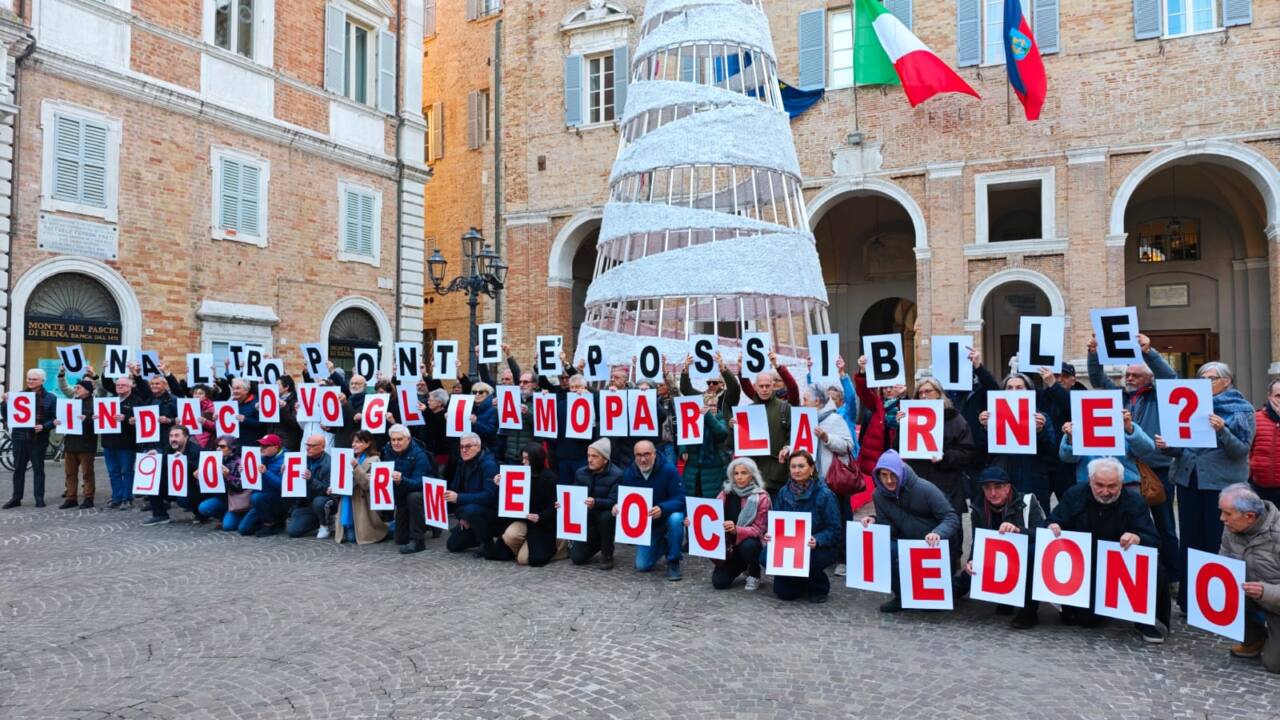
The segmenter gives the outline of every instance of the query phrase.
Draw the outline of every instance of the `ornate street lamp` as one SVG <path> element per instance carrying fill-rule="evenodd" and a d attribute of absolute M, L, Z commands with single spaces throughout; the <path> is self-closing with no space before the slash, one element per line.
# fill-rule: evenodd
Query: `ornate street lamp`
<path fill-rule="evenodd" d="M 458 291 L 465 291 L 468 297 L 469 315 L 469 342 L 467 351 L 469 359 L 469 374 L 475 378 L 478 369 L 475 348 L 478 343 L 477 306 L 481 294 L 495 299 L 499 291 L 504 288 L 508 267 L 499 254 L 486 244 L 484 238 L 475 227 L 471 227 L 460 239 L 464 260 L 469 261 L 469 272 L 445 283 L 448 262 L 436 247 L 427 262 L 430 279 L 437 294 L 444 295 Z"/>

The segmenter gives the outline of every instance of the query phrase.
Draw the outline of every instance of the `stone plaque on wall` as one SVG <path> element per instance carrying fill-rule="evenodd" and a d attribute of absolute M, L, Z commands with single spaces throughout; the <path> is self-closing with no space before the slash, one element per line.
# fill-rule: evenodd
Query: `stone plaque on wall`
<path fill-rule="evenodd" d="M 118 256 L 118 227 L 110 224 L 86 221 L 42 213 L 39 217 L 37 237 L 37 247 L 48 252 L 89 257 L 106 260 L 116 260 Z"/>

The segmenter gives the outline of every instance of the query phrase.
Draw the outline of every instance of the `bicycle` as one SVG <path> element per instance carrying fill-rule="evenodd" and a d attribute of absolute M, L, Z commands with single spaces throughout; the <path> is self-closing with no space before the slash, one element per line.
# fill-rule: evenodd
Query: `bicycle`
<path fill-rule="evenodd" d="M 0 428 L 0 465 L 5 471 L 12 472 L 15 468 L 12 439 L 7 428 Z M 45 452 L 45 461 L 63 462 L 65 453 L 63 436 L 54 434 L 50 436 L 50 441 Z"/>

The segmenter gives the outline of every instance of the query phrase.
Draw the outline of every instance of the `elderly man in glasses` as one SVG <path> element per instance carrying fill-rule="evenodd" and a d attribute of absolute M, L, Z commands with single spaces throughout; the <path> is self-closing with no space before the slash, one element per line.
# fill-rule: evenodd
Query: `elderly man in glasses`
<path fill-rule="evenodd" d="M 459 522 L 447 538 L 446 547 L 451 553 L 479 547 L 475 552 L 476 557 L 486 557 L 490 559 L 503 559 L 496 551 L 495 539 L 506 529 L 497 516 L 498 488 L 495 479 L 499 472 L 498 465 L 489 450 L 484 449 L 479 434 L 466 433 L 459 440 L 460 458 L 445 494 L 445 500 L 453 506 Z"/>

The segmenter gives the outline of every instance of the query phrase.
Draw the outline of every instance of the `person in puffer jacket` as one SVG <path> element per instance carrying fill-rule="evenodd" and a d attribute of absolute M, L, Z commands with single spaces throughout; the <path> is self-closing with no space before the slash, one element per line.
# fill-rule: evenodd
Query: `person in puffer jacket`
<path fill-rule="evenodd" d="M 1250 452 L 1250 484 L 1261 498 L 1274 504 L 1280 504 L 1280 378 L 1275 378 L 1269 384 L 1266 404 L 1255 413 L 1255 435 Z"/>
<path fill-rule="evenodd" d="M 775 596 L 782 600 L 795 600 L 806 596 L 811 603 L 825 603 L 829 597 L 830 582 L 825 569 L 835 564 L 838 558 L 837 548 L 842 544 L 843 532 L 836 497 L 819 477 L 814 459 L 806 450 L 797 450 L 791 454 L 787 466 L 791 478 L 779 490 L 776 503 L 772 509 L 776 511 L 809 513 L 811 520 L 809 577 L 774 576 L 773 583 Z M 767 554 L 774 539 L 768 530 L 762 539 Z"/>

